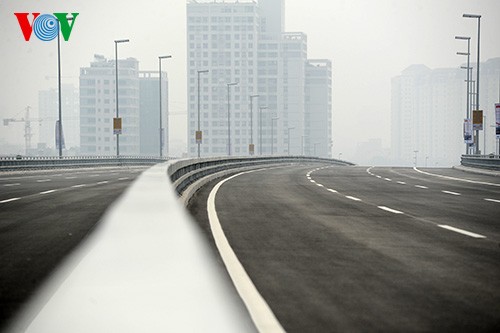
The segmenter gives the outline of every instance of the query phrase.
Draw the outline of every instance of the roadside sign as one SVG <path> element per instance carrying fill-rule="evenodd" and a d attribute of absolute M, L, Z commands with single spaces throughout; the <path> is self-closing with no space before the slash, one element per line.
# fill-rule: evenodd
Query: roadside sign
<path fill-rule="evenodd" d="M 195 136 L 196 142 L 197 144 L 201 144 L 202 142 L 202 131 L 196 131 Z"/>
<path fill-rule="evenodd" d="M 500 139 L 500 103 L 496 103 L 495 106 L 495 115 L 496 121 L 495 125 L 496 129 L 496 138 L 499 139 Z"/>
<path fill-rule="evenodd" d="M 113 134 L 122 134 L 122 118 L 113 118 Z"/>
<path fill-rule="evenodd" d="M 463 128 L 464 132 L 464 143 L 468 143 L 469 144 L 473 143 L 472 130 L 472 124 L 470 119 L 464 119 L 464 124 Z"/>
<path fill-rule="evenodd" d="M 483 130 L 483 110 L 474 110 L 473 113 L 473 130 Z"/>

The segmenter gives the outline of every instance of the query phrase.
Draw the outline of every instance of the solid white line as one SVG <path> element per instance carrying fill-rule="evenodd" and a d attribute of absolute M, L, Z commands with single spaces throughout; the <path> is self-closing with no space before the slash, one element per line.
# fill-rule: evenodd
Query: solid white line
<path fill-rule="evenodd" d="M 457 228 L 451 226 L 445 225 L 438 225 L 439 227 L 456 232 L 462 234 L 475 238 L 486 238 L 486 236 L 481 235 Z"/>
<path fill-rule="evenodd" d="M 50 179 L 44 179 L 40 180 L 38 180 L 36 181 L 40 183 L 45 182 L 49 182 L 52 180 Z"/>
<path fill-rule="evenodd" d="M 22 199 L 20 198 L 10 198 L 12 199 L 8 199 L 0 201 L 0 203 L 6 203 Z"/>
<path fill-rule="evenodd" d="M 209 195 L 207 203 L 207 208 L 210 225 L 215 242 L 222 259 L 233 282 L 240 296 L 245 304 L 256 327 L 259 332 L 285 332 L 283 328 L 273 313 L 269 306 L 258 291 L 231 247 L 225 235 L 219 220 L 215 206 L 215 198 L 218 190 L 224 183 L 238 176 L 259 170 L 252 170 L 234 175 L 219 182 L 212 190 Z"/>
<path fill-rule="evenodd" d="M 423 189 L 428 189 L 428 187 L 420 185 L 415 185 L 415 187 Z"/>
<path fill-rule="evenodd" d="M 500 200 L 486 198 L 484 200 L 492 202 L 500 203 Z"/>
<path fill-rule="evenodd" d="M 13 183 L 11 184 L 6 184 L 3 186 L 7 187 L 18 186 L 21 184 L 19 183 Z"/>
<path fill-rule="evenodd" d="M 403 212 L 396 210 L 390 208 L 385 206 L 377 206 L 378 208 L 392 213 L 399 214 L 404 214 Z"/>
<path fill-rule="evenodd" d="M 500 187 L 500 184 L 494 183 L 483 182 L 479 181 L 475 181 L 467 179 L 458 178 L 447 176 L 440 175 L 422 171 L 418 169 L 415 167 L 413 167 L 414 170 L 420 173 L 433 176 L 447 179 L 460 181 L 465 182 L 480 184 L 494 186 Z"/>
<path fill-rule="evenodd" d="M 102 181 L 100 182 L 96 183 L 99 185 L 108 183 L 108 181 Z"/>
<path fill-rule="evenodd" d="M 448 194 L 454 195 L 457 196 L 462 195 L 459 193 L 450 191 L 446 191 L 442 190 L 441 192 Z"/>
<path fill-rule="evenodd" d="M 47 194 L 52 193 L 58 191 L 54 189 L 55 190 L 50 190 L 41 192 L 38 194 Z"/>
<path fill-rule="evenodd" d="M 406 185 L 406 183 L 402 181 L 397 181 L 398 184 Z"/>
<path fill-rule="evenodd" d="M 356 201 L 363 201 L 360 199 L 355 197 L 349 196 L 345 196 L 346 198 Z"/>
<path fill-rule="evenodd" d="M 337 193 L 339 192 L 333 189 L 326 189 L 329 191 L 333 193 Z"/>
<path fill-rule="evenodd" d="M 78 184 L 80 185 L 75 185 L 71 187 L 73 188 L 77 188 L 84 187 L 87 185 L 85 184 Z"/>

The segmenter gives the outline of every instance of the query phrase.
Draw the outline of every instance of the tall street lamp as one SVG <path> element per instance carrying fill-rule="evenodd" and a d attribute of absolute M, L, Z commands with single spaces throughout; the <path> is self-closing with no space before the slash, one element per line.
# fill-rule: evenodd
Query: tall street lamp
<path fill-rule="evenodd" d="M 262 112 L 263 110 L 269 108 L 266 106 L 260 106 L 259 109 L 260 110 L 259 115 L 259 123 L 260 127 L 259 132 L 259 148 L 260 154 L 261 156 L 263 152 L 262 141 Z"/>
<path fill-rule="evenodd" d="M 473 14 L 463 14 L 464 19 L 465 18 L 472 18 L 477 19 L 478 23 L 478 29 L 477 50 L 477 67 L 476 74 L 477 72 L 476 85 L 476 110 L 479 110 L 479 98 L 479 94 L 480 62 L 480 23 L 481 15 Z M 479 130 L 476 130 L 476 148 L 475 146 L 476 152 L 474 153 L 478 154 L 479 152 Z"/>
<path fill-rule="evenodd" d="M 62 149 L 63 145 L 62 136 L 62 108 L 61 85 L 61 72 L 60 49 L 60 24 L 58 19 L 56 17 L 57 27 L 57 43 L 58 65 L 58 114 L 57 133 L 57 137 L 59 157 L 60 159 L 62 156 Z M 67 18 L 68 22 L 73 20 L 76 19 L 76 15 L 75 17 Z"/>
<path fill-rule="evenodd" d="M 254 155 L 255 145 L 254 147 L 253 138 L 253 98 L 255 98 L 259 97 L 258 93 L 257 95 L 251 95 L 250 98 L 250 140 L 249 151 L 250 155 Z"/>
<path fill-rule="evenodd" d="M 198 114 L 198 124 L 197 131 L 195 137 L 197 143 L 198 149 L 198 158 L 200 158 L 201 152 L 202 134 L 201 130 L 200 117 L 200 74 L 207 73 L 210 71 L 208 70 L 198 70 L 197 73 L 197 79 L 198 87 L 197 85 L 198 91 L 198 99 L 197 97 L 198 106 L 197 104 L 198 110 L 197 108 Z"/>
<path fill-rule="evenodd" d="M 467 74 L 467 102 L 466 115 L 466 119 L 470 119 L 469 99 L 470 77 L 469 78 L 470 70 L 470 37 L 456 36 L 455 35 L 455 39 L 460 40 L 467 40 L 467 41 L 468 46 L 467 53 L 461 52 L 457 52 L 457 55 L 466 55 L 467 57 L 467 68 L 466 66 Z M 466 143 L 466 154 L 468 154 L 468 143 Z"/>
<path fill-rule="evenodd" d="M 228 99 L 228 156 L 231 156 L 231 139 L 230 132 L 231 134 L 230 127 L 230 87 L 238 84 L 238 82 L 233 82 L 231 83 L 227 83 Z"/>
<path fill-rule="evenodd" d="M 115 79 L 116 101 L 116 122 L 114 125 L 114 129 L 116 136 L 116 140 L 117 148 L 116 146 L 117 153 L 117 157 L 119 157 L 119 133 L 120 135 L 122 129 L 122 125 L 121 121 L 119 117 L 119 112 L 118 91 L 118 44 L 120 43 L 124 43 L 129 42 L 129 39 L 122 39 L 120 40 L 116 40 L 114 41 L 115 45 Z M 118 127 L 116 123 L 120 123 Z"/>
<path fill-rule="evenodd" d="M 274 151 L 274 121 L 279 119 L 279 117 L 273 117 L 271 120 L 271 155 L 273 155 Z"/>
<path fill-rule="evenodd" d="M 158 57 L 159 63 L 159 136 L 159 148 L 159 154 L 160 158 L 162 157 L 163 153 L 163 133 L 162 112 L 162 79 L 161 60 L 164 59 L 171 58 L 171 55 L 167 55 L 165 56 L 160 56 Z M 168 145 L 167 147 L 167 156 L 168 154 Z"/>
<path fill-rule="evenodd" d="M 290 155 L 290 140 L 291 142 L 290 137 L 290 130 L 295 129 L 295 127 L 288 127 L 288 155 Z"/>

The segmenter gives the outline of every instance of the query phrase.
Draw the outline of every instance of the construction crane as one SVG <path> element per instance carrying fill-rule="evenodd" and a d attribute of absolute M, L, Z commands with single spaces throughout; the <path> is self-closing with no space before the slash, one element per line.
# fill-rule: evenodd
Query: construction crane
<path fill-rule="evenodd" d="M 25 110 L 25 114 L 24 118 L 7 118 L 3 119 L 3 122 L 4 126 L 8 126 L 11 122 L 24 122 L 24 129 L 25 145 L 26 155 L 28 155 L 30 150 L 31 150 L 31 140 L 32 136 L 33 136 L 31 127 L 31 123 L 35 121 L 41 122 L 43 120 L 39 118 L 30 118 L 30 111 L 31 107 L 27 106 Z"/>

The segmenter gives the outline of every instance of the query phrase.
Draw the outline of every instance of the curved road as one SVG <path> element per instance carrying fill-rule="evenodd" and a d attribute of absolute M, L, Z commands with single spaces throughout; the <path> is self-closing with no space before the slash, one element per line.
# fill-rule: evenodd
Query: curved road
<path fill-rule="evenodd" d="M 220 222 L 231 246 L 257 288 L 285 330 L 291 332 L 429 331 L 435 332 L 480 331 L 500 331 L 500 179 L 491 176 L 475 175 L 451 169 L 433 169 L 344 167 L 311 164 L 274 168 L 242 174 L 224 183 L 217 193 L 215 205 Z M 207 186 L 198 193 L 188 207 L 211 238 L 206 209 L 207 197 L 213 186 Z"/>
<path fill-rule="evenodd" d="M 1 173 L 0 180 L 0 330 L 28 299 L 66 255 L 76 247 L 96 225 L 107 208 L 146 167 L 123 167 L 121 168 L 103 168 Z"/>

